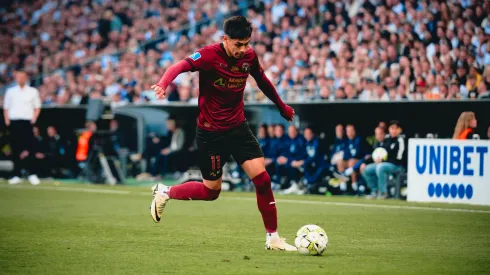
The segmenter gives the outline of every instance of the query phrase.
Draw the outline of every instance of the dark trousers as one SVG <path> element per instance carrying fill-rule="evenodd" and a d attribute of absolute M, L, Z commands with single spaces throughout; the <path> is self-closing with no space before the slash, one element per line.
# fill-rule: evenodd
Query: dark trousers
<path fill-rule="evenodd" d="M 21 176 L 21 169 L 31 170 L 31 166 L 32 162 L 33 154 L 32 146 L 34 142 L 33 131 L 33 127 L 29 120 L 12 120 L 9 127 L 10 131 L 10 142 L 12 150 L 12 156 L 14 164 L 14 176 Z M 29 156 L 21 160 L 19 155 L 24 151 L 29 151 Z"/>
<path fill-rule="evenodd" d="M 181 151 L 177 151 L 175 152 L 170 153 L 167 155 L 159 154 L 156 158 L 151 171 L 152 176 L 156 176 L 159 175 L 164 176 L 170 171 L 177 171 L 181 170 L 179 169 L 181 162 L 182 153 Z"/>

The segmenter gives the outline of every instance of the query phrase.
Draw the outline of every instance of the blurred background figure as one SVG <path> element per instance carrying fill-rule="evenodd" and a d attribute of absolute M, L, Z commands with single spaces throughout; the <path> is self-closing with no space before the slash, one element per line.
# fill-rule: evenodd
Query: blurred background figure
<path fill-rule="evenodd" d="M 23 71 L 18 71 L 15 75 L 16 86 L 8 89 L 5 95 L 4 102 L 4 118 L 5 124 L 8 128 L 9 126 L 12 150 L 12 155 L 14 162 L 14 177 L 9 180 L 9 184 L 16 184 L 20 183 L 23 169 L 29 174 L 28 179 L 31 184 L 37 185 L 41 182 L 38 177 L 32 169 L 32 162 L 35 154 L 33 146 L 34 141 L 33 132 L 33 126 L 36 122 L 41 110 L 41 103 L 38 90 L 28 85 L 28 75 Z"/>

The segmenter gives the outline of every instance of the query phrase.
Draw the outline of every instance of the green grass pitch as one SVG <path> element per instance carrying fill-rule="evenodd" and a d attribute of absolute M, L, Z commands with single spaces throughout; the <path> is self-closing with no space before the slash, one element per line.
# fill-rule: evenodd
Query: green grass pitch
<path fill-rule="evenodd" d="M 329 245 L 324 255 L 319 257 L 303 256 L 299 254 L 264 250 L 265 234 L 253 193 L 225 193 L 215 202 L 171 201 L 166 209 L 161 224 L 155 224 L 150 217 L 148 208 L 151 200 L 149 187 L 118 187 L 65 184 L 44 184 L 40 186 L 0 184 L 0 274 L 355 274 L 490 274 L 490 207 L 436 204 L 414 204 L 398 201 L 369 201 L 364 199 L 311 196 L 276 196 L 279 215 L 279 233 L 293 244 L 295 232 L 303 225 L 313 223 L 325 228 L 329 238 Z"/>

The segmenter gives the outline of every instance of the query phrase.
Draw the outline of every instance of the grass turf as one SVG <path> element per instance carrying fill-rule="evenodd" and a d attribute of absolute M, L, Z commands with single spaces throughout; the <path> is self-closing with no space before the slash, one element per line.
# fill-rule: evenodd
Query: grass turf
<path fill-rule="evenodd" d="M 10 186 L 0 183 L 0 273 L 33 274 L 280 274 L 349 274 L 353 273 L 376 274 L 488 274 L 490 267 L 490 208 L 464 205 L 418 204 L 394 201 L 367 201 L 363 199 L 304 196 L 298 197 L 278 196 L 280 234 L 292 243 L 297 229 L 308 223 L 318 224 L 325 229 L 329 237 L 329 245 L 325 254 L 320 257 L 303 256 L 299 254 L 263 250 L 264 235 L 262 222 L 254 201 L 254 195 L 247 193 L 226 193 L 215 202 L 189 202 L 173 201 L 167 206 L 162 223 L 154 224 L 147 210 L 151 199 L 148 188 L 53 184 L 38 186 Z M 487 211 L 478 213 L 444 210 L 457 208 Z M 381 204 L 389 207 L 366 207 L 358 204 Z M 406 208 L 406 206 L 421 206 L 424 208 Z M 426 208 L 437 207 L 438 211 Z M 314 202 L 325 202 L 333 204 L 322 204 Z"/>

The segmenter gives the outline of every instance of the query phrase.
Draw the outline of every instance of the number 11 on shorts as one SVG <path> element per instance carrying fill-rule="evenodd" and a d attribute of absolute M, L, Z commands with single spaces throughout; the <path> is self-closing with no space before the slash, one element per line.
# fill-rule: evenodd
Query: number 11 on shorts
<path fill-rule="evenodd" d="M 219 173 L 220 165 L 220 156 L 211 156 L 211 171 L 215 172 L 218 171 Z"/>

